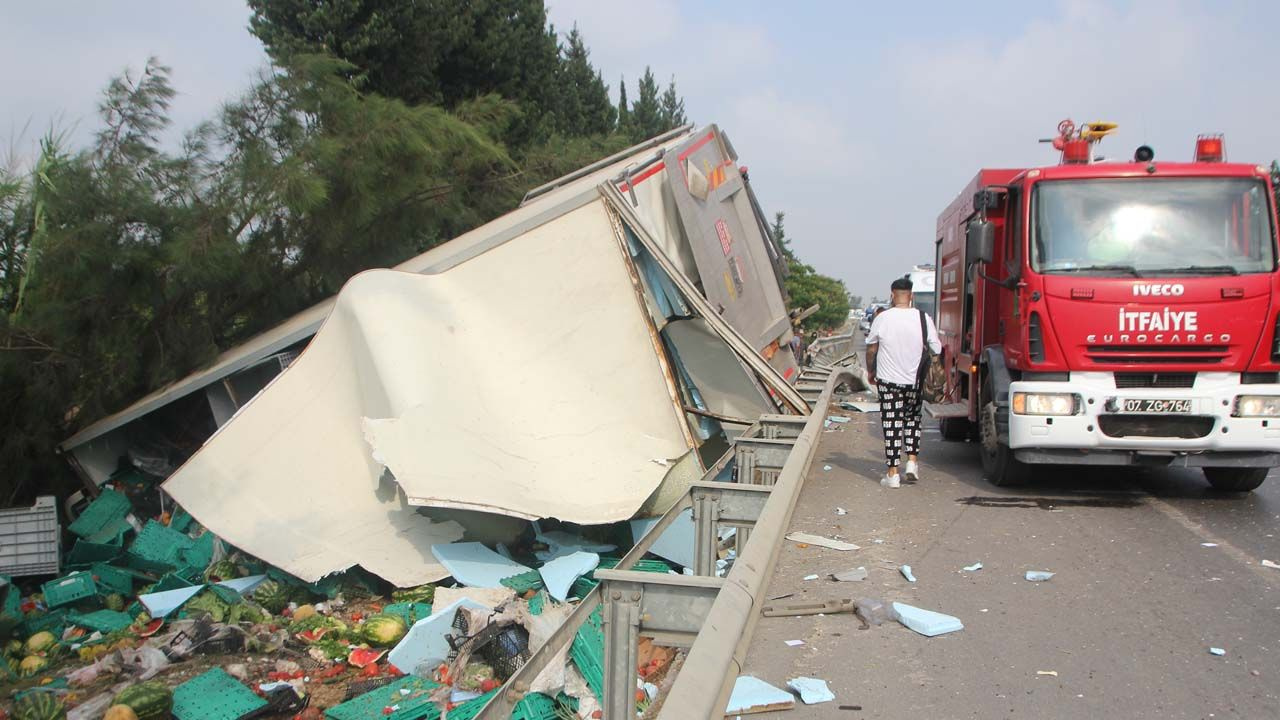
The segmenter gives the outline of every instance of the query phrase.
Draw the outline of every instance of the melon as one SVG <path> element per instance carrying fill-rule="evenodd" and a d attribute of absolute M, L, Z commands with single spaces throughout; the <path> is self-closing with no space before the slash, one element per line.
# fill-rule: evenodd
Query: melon
<path fill-rule="evenodd" d="M 102 720 L 140 720 L 132 708 L 126 705 L 112 705 L 107 711 Z"/>
<path fill-rule="evenodd" d="M 271 614 L 278 614 L 288 605 L 290 598 L 289 590 L 273 580 L 266 580 L 258 585 L 253 592 L 253 599 Z"/>
<path fill-rule="evenodd" d="M 38 655 L 29 655 L 20 662 L 18 674 L 22 677 L 31 677 L 38 674 L 47 668 L 49 664 L 45 657 Z"/>
<path fill-rule="evenodd" d="M 379 647 L 390 647 L 399 642 L 404 636 L 408 629 L 404 619 L 398 615 L 380 614 L 372 616 L 366 620 L 361 630 L 361 634 L 364 640 L 370 644 Z"/>
<path fill-rule="evenodd" d="M 163 718 L 169 718 L 173 703 L 173 693 L 165 684 L 156 681 L 140 683 L 129 687 L 117 694 L 114 700 L 114 704 L 128 706 L 139 720 L 157 720 Z"/>
<path fill-rule="evenodd" d="M 210 566 L 204 574 L 204 579 L 208 582 L 214 582 L 230 580 L 240 577 L 240 573 L 238 567 L 230 560 L 225 559 L 217 562 Z"/>
<path fill-rule="evenodd" d="M 27 654 L 33 654 L 47 651 L 56 643 L 57 639 L 51 632 L 46 631 L 42 631 L 34 634 L 29 637 L 26 643 L 25 648 Z"/>

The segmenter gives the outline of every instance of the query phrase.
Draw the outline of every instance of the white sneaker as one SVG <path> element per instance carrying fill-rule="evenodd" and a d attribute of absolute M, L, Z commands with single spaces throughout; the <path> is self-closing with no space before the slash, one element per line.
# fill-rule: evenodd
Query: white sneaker
<path fill-rule="evenodd" d="M 880 480 L 882 487 L 891 488 L 900 488 L 900 477 L 896 475 L 891 476 L 887 475 Z"/>
<path fill-rule="evenodd" d="M 918 462 L 907 460 L 904 472 L 905 477 L 908 481 L 915 482 L 919 480 Z"/>

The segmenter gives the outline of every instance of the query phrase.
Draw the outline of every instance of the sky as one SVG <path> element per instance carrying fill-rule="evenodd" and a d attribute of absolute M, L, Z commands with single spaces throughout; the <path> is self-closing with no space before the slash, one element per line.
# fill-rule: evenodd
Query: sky
<path fill-rule="evenodd" d="M 729 1 L 619 3 L 602 0 L 548 0 L 550 20 L 564 33 L 576 23 L 614 95 L 623 76 L 634 100 L 636 79 L 650 66 L 663 85 L 674 76 L 693 122 L 718 124 L 729 136 L 767 213 L 786 212 L 786 230 L 800 259 L 844 281 L 854 294 L 886 296 L 890 279 L 933 259 L 936 218 L 982 167 L 1026 167 L 1057 163 L 1056 153 L 1036 140 L 1052 135 L 1060 119 L 1117 121 L 1121 128 L 1098 148 L 1102 155 L 1128 158 L 1138 144 L 1153 145 L 1158 159 L 1189 160 L 1197 133 L 1225 132 L 1229 160 L 1266 164 L 1280 155 L 1280 92 L 1275 91 L 1274 28 L 1280 25 L 1280 4 L 1272 0 L 1201 2 L 1186 0 L 1074 0 L 965 3 L 918 0 L 909 3 Z M 175 126 L 188 129 L 247 87 L 267 58 L 246 28 L 249 11 L 237 0 L 119 0 L 108 4 L 89 0 L 0 1 L 0 65 L 12 70 L 0 102 L 0 132 L 19 156 L 52 125 L 86 139 L 96 127 L 94 111 L 102 86 L 126 67 L 138 70 L 152 54 L 173 69 Z"/>

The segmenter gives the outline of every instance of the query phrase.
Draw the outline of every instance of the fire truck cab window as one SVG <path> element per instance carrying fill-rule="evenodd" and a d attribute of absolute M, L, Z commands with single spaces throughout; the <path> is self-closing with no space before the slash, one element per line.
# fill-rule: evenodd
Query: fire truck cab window
<path fill-rule="evenodd" d="M 1265 185 L 1257 180 L 1230 178 L 1171 178 L 1134 180 L 1060 180 L 1039 182 L 1034 192 L 1032 214 L 1032 266 L 1037 272 L 1057 274 L 1133 275 L 1168 274 L 1226 274 L 1271 272 L 1276 266 L 1275 240 Z"/>

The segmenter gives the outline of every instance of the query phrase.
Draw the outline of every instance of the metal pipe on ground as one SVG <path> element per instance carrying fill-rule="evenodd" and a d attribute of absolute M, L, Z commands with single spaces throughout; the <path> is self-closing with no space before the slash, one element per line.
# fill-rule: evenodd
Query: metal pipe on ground
<path fill-rule="evenodd" d="M 740 673 L 759 614 L 767 582 L 775 566 L 782 542 L 816 449 L 832 394 L 838 385 L 857 378 L 850 368 L 840 368 L 832 372 L 779 475 L 771 498 L 759 516 L 746 547 L 735 563 L 713 605 L 663 706 L 659 720 L 681 720 L 685 718 L 722 718 L 735 681 Z M 719 688 L 717 693 L 708 692 L 709 688 Z"/>

